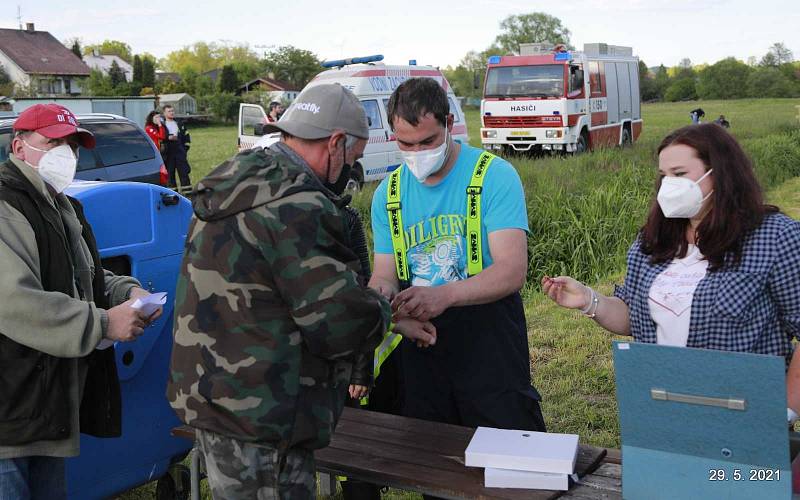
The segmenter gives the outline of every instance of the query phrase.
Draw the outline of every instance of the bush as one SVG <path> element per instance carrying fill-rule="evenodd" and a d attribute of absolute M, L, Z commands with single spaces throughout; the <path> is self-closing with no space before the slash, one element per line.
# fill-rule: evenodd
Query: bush
<path fill-rule="evenodd" d="M 761 67 L 749 75 L 746 86 L 749 95 L 756 97 L 794 97 L 798 95 L 797 89 L 792 82 L 780 69 L 771 67 Z"/>
<path fill-rule="evenodd" d="M 776 186 L 791 178 L 800 176 L 800 131 L 795 130 L 784 133 L 774 134 L 763 137 L 742 141 L 742 145 L 749 154 L 754 165 L 755 171 L 761 185 L 766 189 Z"/>
<path fill-rule="evenodd" d="M 663 97 L 666 101 L 673 102 L 687 100 L 693 100 L 697 98 L 697 94 L 695 81 L 693 77 L 686 77 L 674 81 L 668 86 Z"/>
<path fill-rule="evenodd" d="M 747 97 L 747 80 L 749 75 L 752 70 L 749 66 L 731 57 L 722 60 L 702 70 L 699 75 L 699 79 L 697 85 L 697 94 L 702 99 L 734 99 Z"/>
<path fill-rule="evenodd" d="M 239 104 L 242 102 L 241 98 L 231 93 L 220 93 L 203 96 L 198 99 L 198 104 L 201 109 L 208 113 L 212 114 L 215 119 L 220 121 L 227 122 L 235 121 L 238 117 Z"/>

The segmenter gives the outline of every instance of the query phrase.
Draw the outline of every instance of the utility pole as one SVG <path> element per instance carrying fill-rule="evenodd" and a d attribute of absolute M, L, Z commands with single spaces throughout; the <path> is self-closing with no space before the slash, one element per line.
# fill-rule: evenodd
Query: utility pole
<path fill-rule="evenodd" d="M 19 4 L 17 7 L 17 17 L 20 31 L 21 30 L 24 29 L 23 28 L 21 12 L 21 7 Z"/>

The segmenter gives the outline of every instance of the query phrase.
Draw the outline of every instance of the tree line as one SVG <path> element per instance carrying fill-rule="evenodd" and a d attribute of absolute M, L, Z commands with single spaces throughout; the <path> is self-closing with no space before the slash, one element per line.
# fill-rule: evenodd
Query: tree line
<path fill-rule="evenodd" d="M 751 57 L 746 63 L 730 57 L 709 65 L 693 65 L 689 59 L 684 59 L 675 67 L 648 68 L 645 62 L 640 60 L 640 86 L 642 101 L 675 101 L 699 99 L 725 99 L 773 97 L 800 97 L 800 62 L 794 60 L 792 52 L 782 43 L 774 43 L 760 60 Z M 534 43 L 549 42 L 555 44 L 562 44 L 571 49 L 570 32 L 557 17 L 540 12 L 509 16 L 500 22 L 500 32 L 490 46 L 481 51 L 470 50 L 455 67 L 448 66 L 444 72 L 457 95 L 474 99 L 481 98 L 487 61 L 490 56 L 517 54 L 521 43 Z"/>
<path fill-rule="evenodd" d="M 133 66 L 132 81 L 128 82 L 123 69 L 114 61 L 107 73 L 94 69 L 84 83 L 85 94 L 93 96 L 119 96 L 188 93 L 196 98 L 201 112 L 212 114 L 218 119 L 231 120 L 237 116 L 239 103 L 245 100 L 261 102 L 264 92 L 254 91 L 243 98 L 236 95 L 241 86 L 259 77 L 267 77 L 288 86 L 290 90 L 300 90 L 318 73 L 323 69 L 317 56 L 310 51 L 290 46 L 269 47 L 266 51 L 259 53 L 246 44 L 215 43 L 199 42 L 168 53 L 164 58 L 158 59 L 149 53 L 135 54 L 127 43 L 117 40 L 106 40 L 98 44 L 82 46 L 79 39 L 73 39 L 65 43 L 80 58 L 96 53 L 102 55 L 114 55 Z M 156 75 L 156 68 L 164 72 L 160 75 Z"/>
<path fill-rule="evenodd" d="M 124 72 L 115 61 L 107 73 L 94 70 L 83 84 L 86 94 L 100 96 L 144 95 L 186 92 L 197 98 L 201 110 L 224 120 L 234 119 L 242 99 L 256 102 L 263 101 L 265 95 L 259 91 L 247 93 L 244 98 L 236 95 L 241 86 L 259 77 L 267 77 L 284 83 L 293 90 L 300 90 L 322 69 L 319 58 L 312 52 L 291 46 L 271 46 L 260 52 L 246 44 L 198 42 L 171 52 L 161 59 L 147 53 L 134 54 L 128 43 L 117 40 L 106 40 L 101 43 L 83 46 L 77 38 L 64 42 L 79 58 L 90 54 L 115 55 L 133 66 L 132 82 L 126 81 Z M 709 65 L 693 65 L 689 59 L 684 59 L 675 67 L 660 66 L 651 68 L 643 61 L 639 63 L 642 101 L 674 101 L 698 99 L 732 99 L 750 97 L 800 97 L 800 63 L 783 43 L 774 43 L 760 59 L 751 58 L 746 62 L 730 57 Z M 475 100 L 481 97 L 488 56 L 518 53 L 520 43 L 545 42 L 562 44 L 572 50 L 571 32 L 558 18 L 542 12 L 508 16 L 499 23 L 499 32 L 490 46 L 481 51 L 473 50 L 466 53 L 458 65 L 442 69 L 456 94 Z M 13 95 L 13 85 L 0 67 L 0 94 Z M 164 72 L 163 76 L 157 75 L 156 68 Z"/>
<path fill-rule="evenodd" d="M 774 43 L 760 60 L 752 58 L 746 63 L 730 56 L 711 65 L 692 65 L 690 59 L 683 59 L 677 67 L 667 68 L 662 65 L 651 72 L 640 60 L 640 81 L 642 101 L 676 101 L 702 99 L 777 98 L 800 97 L 800 63 L 794 61 L 792 53 L 783 43 Z"/>

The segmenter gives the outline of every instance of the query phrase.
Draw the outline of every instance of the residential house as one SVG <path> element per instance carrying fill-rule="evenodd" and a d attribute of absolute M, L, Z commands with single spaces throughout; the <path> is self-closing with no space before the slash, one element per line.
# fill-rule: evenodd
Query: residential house
<path fill-rule="evenodd" d="M 204 72 L 199 76 L 208 76 L 212 83 L 215 85 L 217 84 L 217 80 L 222 70 L 221 68 L 217 68 L 209 71 Z"/>
<path fill-rule="evenodd" d="M 165 83 L 169 81 L 175 83 L 179 83 L 181 80 L 180 74 L 176 72 L 169 72 L 158 70 L 156 70 L 155 75 L 156 81 L 160 83 Z"/>
<path fill-rule="evenodd" d="M 43 97 L 65 95 L 81 95 L 81 80 L 89 76 L 91 70 L 83 61 L 48 32 L 35 30 L 33 23 L 27 23 L 26 29 L 0 29 L 0 63 L 17 87 Z"/>
<path fill-rule="evenodd" d="M 268 95 L 267 101 L 291 102 L 296 98 L 300 91 L 296 89 L 289 83 L 280 81 L 270 77 L 272 75 L 268 76 L 257 78 L 246 83 L 239 88 L 236 95 L 242 95 L 251 92 L 264 92 Z"/>
<path fill-rule="evenodd" d="M 133 78 L 133 66 L 118 56 L 114 55 L 100 55 L 96 49 L 91 55 L 85 55 L 83 59 L 84 63 L 92 69 L 96 69 L 102 72 L 104 75 L 108 75 L 114 61 L 121 68 L 125 75 L 125 79 L 127 82 L 131 82 Z"/>

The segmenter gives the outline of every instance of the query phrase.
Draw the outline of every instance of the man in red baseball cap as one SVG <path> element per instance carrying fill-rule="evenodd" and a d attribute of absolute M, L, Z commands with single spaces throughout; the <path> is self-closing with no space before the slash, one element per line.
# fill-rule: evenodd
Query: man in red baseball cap
<path fill-rule="evenodd" d="M 66 108 L 57 104 L 38 104 L 22 112 L 14 123 L 13 129 L 15 133 L 12 146 L 14 156 L 36 170 L 48 186 L 57 193 L 62 192 L 73 180 L 76 171 L 78 144 L 90 150 L 95 147 L 95 139 L 92 133 L 80 127 L 73 113 Z"/>
<path fill-rule="evenodd" d="M 62 193 L 74 177 L 78 144 L 91 149 L 96 143 L 91 133 L 81 128 L 73 113 L 57 104 L 40 104 L 25 110 L 15 122 L 9 159 L 0 164 L 0 498 L 65 499 L 64 458 L 79 454 L 80 432 L 107 438 L 121 435 L 121 400 L 113 347 L 96 350 L 102 340 L 133 341 L 160 313 L 148 318 L 131 307 L 132 300 L 148 294 L 135 279 L 103 270 L 94 237 L 78 201 Z"/>
<path fill-rule="evenodd" d="M 71 139 L 88 149 L 94 148 L 95 142 L 93 134 L 87 130 L 80 127 L 74 114 L 68 109 L 60 105 L 52 103 L 35 105 L 21 113 L 15 122 L 13 127 L 15 131 L 35 131 L 39 134 L 50 139 L 66 139 L 74 135 Z"/>

